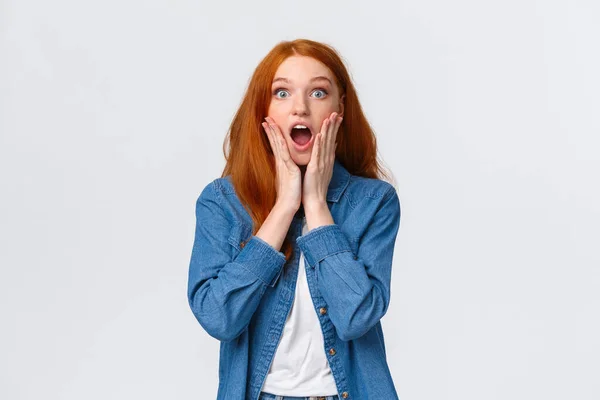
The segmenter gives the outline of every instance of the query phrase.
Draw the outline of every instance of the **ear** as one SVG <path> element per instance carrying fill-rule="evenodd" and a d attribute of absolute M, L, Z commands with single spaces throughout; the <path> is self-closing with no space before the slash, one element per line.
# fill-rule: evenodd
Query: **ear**
<path fill-rule="evenodd" d="M 344 109 L 344 105 L 345 95 L 343 95 L 340 97 L 339 104 L 339 116 L 343 117 Z"/>

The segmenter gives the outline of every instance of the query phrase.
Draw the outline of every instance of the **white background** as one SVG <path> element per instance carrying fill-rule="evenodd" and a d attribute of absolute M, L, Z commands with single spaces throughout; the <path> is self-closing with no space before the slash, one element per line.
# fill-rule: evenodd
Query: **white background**
<path fill-rule="evenodd" d="M 326 42 L 337 48 L 348 64 L 365 111 L 378 136 L 381 157 L 394 173 L 403 210 L 394 263 L 391 305 L 383 321 L 390 368 L 401 400 L 600 399 L 600 74 L 600 4 L 596 1 L 441 1 L 427 0 L 377 3 L 338 1 L 220 3 L 184 0 L 29 1 L 0 0 L 0 246 L 0 399 L 215 399 L 217 386 L 219 342 L 204 332 L 189 309 L 186 298 L 187 272 L 195 225 L 195 202 L 205 184 L 219 176 L 223 167 L 222 141 L 255 66 L 277 42 L 302 37 Z"/>

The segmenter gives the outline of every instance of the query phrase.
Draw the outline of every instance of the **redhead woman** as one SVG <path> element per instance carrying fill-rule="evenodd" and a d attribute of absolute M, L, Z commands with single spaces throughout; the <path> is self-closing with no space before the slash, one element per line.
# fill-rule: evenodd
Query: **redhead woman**
<path fill-rule="evenodd" d="M 220 341 L 218 400 L 392 400 L 398 398 L 387 363 L 384 336 L 380 320 L 388 310 L 393 252 L 400 221 L 400 203 L 394 186 L 381 178 L 388 178 L 377 159 L 376 138 L 364 115 L 348 72 L 337 52 L 326 44 L 303 39 L 277 44 L 259 64 L 252 77 L 242 103 L 233 120 L 224 144 L 226 163 L 222 176 L 209 183 L 202 191 L 196 203 L 196 230 L 189 268 L 188 299 L 193 314 L 206 332 Z"/>

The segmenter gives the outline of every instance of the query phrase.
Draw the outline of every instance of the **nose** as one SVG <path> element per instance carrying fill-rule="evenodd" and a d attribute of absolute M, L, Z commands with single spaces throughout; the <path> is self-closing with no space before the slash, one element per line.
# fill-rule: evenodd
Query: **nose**
<path fill-rule="evenodd" d="M 295 100 L 293 104 L 293 114 L 296 115 L 308 115 L 309 110 L 308 108 L 307 101 L 304 96 L 296 96 Z"/>

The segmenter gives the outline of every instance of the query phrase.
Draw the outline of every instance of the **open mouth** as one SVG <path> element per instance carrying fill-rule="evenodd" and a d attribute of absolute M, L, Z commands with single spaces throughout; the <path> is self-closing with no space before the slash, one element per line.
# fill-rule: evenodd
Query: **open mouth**
<path fill-rule="evenodd" d="M 306 127 L 299 126 L 293 128 L 290 135 L 294 143 L 302 147 L 306 146 L 311 140 L 312 136 L 311 130 Z"/>

